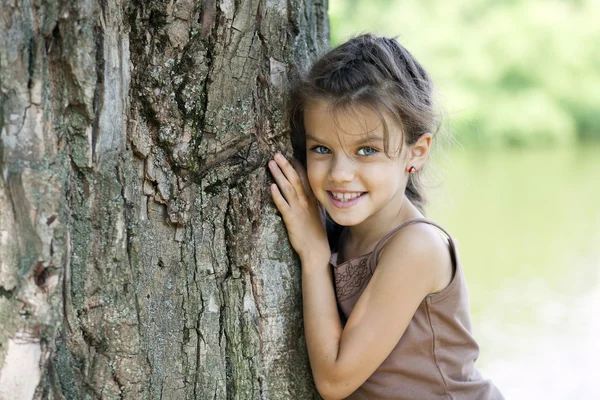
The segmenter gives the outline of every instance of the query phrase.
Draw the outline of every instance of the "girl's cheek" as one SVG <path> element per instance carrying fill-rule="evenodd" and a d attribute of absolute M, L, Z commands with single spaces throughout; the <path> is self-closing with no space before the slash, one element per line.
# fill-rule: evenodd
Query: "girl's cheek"
<path fill-rule="evenodd" d="M 316 194 L 319 186 L 320 186 L 322 180 L 323 179 L 319 177 L 320 175 L 318 169 L 313 165 L 312 169 L 310 163 L 308 163 L 307 166 L 307 176 L 309 185 L 312 191 Z"/>
<path fill-rule="evenodd" d="M 307 170 L 307 177 L 309 185 L 314 192 L 314 190 L 316 185 L 316 181 L 312 173 L 311 173 L 312 171 L 309 167 Z"/>

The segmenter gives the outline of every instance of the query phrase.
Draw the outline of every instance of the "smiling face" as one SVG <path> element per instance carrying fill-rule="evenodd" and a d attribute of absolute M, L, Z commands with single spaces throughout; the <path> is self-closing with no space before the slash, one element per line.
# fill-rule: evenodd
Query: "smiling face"
<path fill-rule="evenodd" d="M 402 146 L 402 135 L 399 128 L 392 122 L 391 118 L 386 118 L 389 133 L 388 156 L 384 148 L 384 130 L 379 115 L 368 107 L 357 106 L 350 112 L 341 111 L 335 114 L 331 114 L 325 101 L 316 101 L 309 103 L 304 113 L 304 124 L 306 132 L 307 172 L 310 185 L 316 197 L 337 224 L 348 226 L 388 224 L 396 219 L 405 199 L 404 194 L 408 178 L 408 146 Z"/>

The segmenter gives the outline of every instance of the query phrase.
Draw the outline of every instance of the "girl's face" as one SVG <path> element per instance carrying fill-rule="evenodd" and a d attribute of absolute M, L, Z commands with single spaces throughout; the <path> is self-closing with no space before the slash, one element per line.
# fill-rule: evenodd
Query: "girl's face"
<path fill-rule="evenodd" d="M 404 193 L 408 178 L 408 146 L 402 146 L 402 135 L 399 128 L 388 117 L 386 120 L 389 133 L 389 158 L 384 151 L 384 133 L 380 118 L 377 113 L 367 107 L 358 106 L 351 112 L 340 112 L 334 115 L 328 110 L 327 103 L 322 100 L 309 103 L 304 114 L 304 123 L 306 131 L 307 157 L 307 172 L 310 185 L 316 197 L 335 222 L 343 226 L 356 226 L 368 221 L 368 225 L 390 223 L 398 214 L 404 200 Z M 402 152 L 397 151 L 402 147 Z"/>

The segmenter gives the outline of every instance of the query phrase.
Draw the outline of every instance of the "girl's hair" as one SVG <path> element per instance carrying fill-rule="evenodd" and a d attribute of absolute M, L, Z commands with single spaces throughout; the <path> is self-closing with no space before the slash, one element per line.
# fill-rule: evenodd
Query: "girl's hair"
<path fill-rule="evenodd" d="M 433 87 L 430 77 L 424 69 L 408 51 L 394 39 L 364 34 L 349 40 L 320 57 L 312 66 L 308 72 L 300 75 L 292 89 L 288 107 L 289 124 L 295 157 L 306 166 L 306 141 L 304 123 L 304 108 L 309 101 L 324 100 L 332 112 L 344 110 L 348 111 L 358 106 L 366 106 L 372 108 L 379 116 L 383 127 L 385 151 L 389 158 L 389 130 L 384 116 L 388 117 L 400 128 L 403 135 L 403 143 L 413 145 L 421 135 L 428 132 L 435 135 L 440 128 L 433 104 Z M 425 201 L 422 185 L 415 174 L 410 174 L 405 193 L 411 202 L 423 212 Z"/>

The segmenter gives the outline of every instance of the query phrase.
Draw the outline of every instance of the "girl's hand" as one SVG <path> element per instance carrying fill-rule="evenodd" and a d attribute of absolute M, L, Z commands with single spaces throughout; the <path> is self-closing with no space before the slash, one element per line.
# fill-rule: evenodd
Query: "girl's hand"
<path fill-rule="evenodd" d="M 304 168 L 296 161 L 293 167 L 282 154 L 277 153 L 273 160 L 269 161 L 268 166 L 277 184 L 271 184 L 270 190 L 275 204 L 282 215 L 287 229 L 290 242 L 304 263 L 308 259 L 321 261 L 328 263 L 331 256 L 326 231 L 321 219 L 317 200 L 311 190 Z"/>

